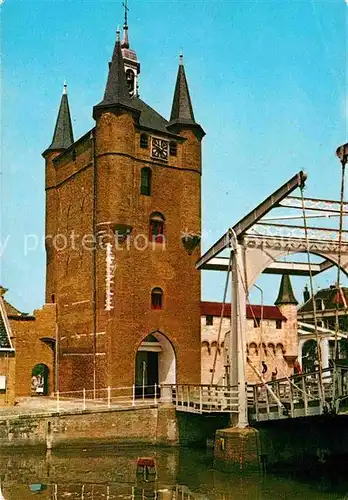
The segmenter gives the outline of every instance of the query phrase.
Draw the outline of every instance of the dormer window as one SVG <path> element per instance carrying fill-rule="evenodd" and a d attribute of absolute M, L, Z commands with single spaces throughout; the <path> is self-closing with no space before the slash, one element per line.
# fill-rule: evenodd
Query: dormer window
<path fill-rule="evenodd" d="M 148 135 L 144 133 L 140 134 L 140 147 L 144 149 L 147 149 L 148 147 Z"/>
<path fill-rule="evenodd" d="M 322 311 L 324 309 L 323 304 L 323 300 L 321 299 L 316 299 L 316 310 L 318 311 Z"/>

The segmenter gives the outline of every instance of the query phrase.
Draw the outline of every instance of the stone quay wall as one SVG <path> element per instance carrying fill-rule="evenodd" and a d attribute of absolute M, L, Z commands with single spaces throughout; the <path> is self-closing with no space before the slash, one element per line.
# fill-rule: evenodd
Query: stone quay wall
<path fill-rule="evenodd" d="M 100 411 L 87 411 L 28 415 L 8 415 L 0 417 L 0 447 L 27 446 L 41 446 L 49 449 L 70 446 L 77 446 L 84 443 L 99 444 L 113 444 L 179 445 L 178 428 L 175 409 L 170 405 L 160 405 L 162 406 L 132 409 Z"/>

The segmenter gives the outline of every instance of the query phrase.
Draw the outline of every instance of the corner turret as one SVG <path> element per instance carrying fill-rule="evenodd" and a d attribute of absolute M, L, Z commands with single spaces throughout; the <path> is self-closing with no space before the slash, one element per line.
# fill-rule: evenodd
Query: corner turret
<path fill-rule="evenodd" d="M 52 141 L 49 147 L 44 151 L 43 156 L 45 157 L 47 152 L 59 152 L 63 151 L 68 148 L 72 145 L 74 141 L 72 124 L 69 106 L 67 91 L 67 85 L 68 84 L 64 83 L 63 92 L 61 100 L 54 132 Z"/>
<path fill-rule="evenodd" d="M 172 106 L 171 114 L 169 123 L 167 129 L 177 134 L 180 130 L 189 128 L 194 129 L 198 139 L 200 140 L 204 137 L 205 133 L 201 126 L 197 122 L 196 124 L 191 100 L 187 81 L 183 61 L 183 55 L 180 53 L 179 65 Z"/>

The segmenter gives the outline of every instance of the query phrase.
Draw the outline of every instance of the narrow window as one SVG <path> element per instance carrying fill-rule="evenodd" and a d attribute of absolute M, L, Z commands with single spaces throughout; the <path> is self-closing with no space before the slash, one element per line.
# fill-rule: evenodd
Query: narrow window
<path fill-rule="evenodd" d="M 260 326 L 260 318 L 254 318 L 254 328 L 259 328 Z"/>
<path fill-rule="evenodd" d="M 169 145 L 169 151 L 171 156 L 177 156 L 177 143 L 175 141 L 171 141 Z"/>
<path fill-rule="evenodd" d="M 213 316 L 211 315 L 207 315 L 206 318 L 206 325 L 209 326 L 213 325 Z"/>
<path fill-rule="evenodd" d="M 164 217 L 161 213 L 157 212 L 154 212 L 150 217 L 150 233 L 149 237 L 151 242 L 160 243 L 164 243 L 164 227 L 165 221 Z"/>
<path fill-rule="evenodd" d="M 140 147 L 145 149 L 148 148 L 148 135 L 144 133 L 143 132 L 140 136 Z"/>
<path fill-rule="evenodd" d="M 75 163 L 77 155 L 76 150 L 77 149 L 73 149 L 72 154 L 72 159 Z"/>
<path fill-rule="evenodd" d="M 151 195 L 151 181 L 152 173 L 150 168 L 146 167 L 145 167 L 141 169 L 141 187 L 140 191 L 142 195 L 147 195 L 147 196 Z"/>
<path fill-rule="evenodd" d="M 151 308 L 157 310 L 162 309 L 163 305 L 163 292 L 161 288 L 154 288 L 151 293 Z"/>
<path fill-rule="evenodd" d="M 282 329 L 282 320 L 278 320 L 280 319 L 276 320 L 276 329 Z"/>

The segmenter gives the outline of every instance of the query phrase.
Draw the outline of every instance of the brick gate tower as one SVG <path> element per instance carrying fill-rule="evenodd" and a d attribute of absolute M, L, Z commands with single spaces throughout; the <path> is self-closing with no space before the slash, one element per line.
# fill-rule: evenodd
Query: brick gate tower
<path fill-rule="evenodd" d="M 57 344 L 59 381 L 57 385 L 60 391 L 136 385 L 141 388 L 166 383 L 200 383 L 200 275 L 194 266 L 200 254 L 201 210 L 201 142 L 205 132 L 195 120 L 181 55 L 169 122 L 138 97 L 138 80 L 140 65 L 135 52 L 129 47 L 127 18 L 122 42 L 118 33 L 111 61 L 103 100 L 92 109 L 96 125 L 74 143 L 66 87 L 62 98 L 52 143 L 43 154 L 46 162 L 46 242 L 47 264 L 46 301 L 57 303 Z"/>

